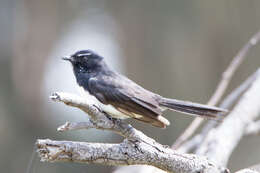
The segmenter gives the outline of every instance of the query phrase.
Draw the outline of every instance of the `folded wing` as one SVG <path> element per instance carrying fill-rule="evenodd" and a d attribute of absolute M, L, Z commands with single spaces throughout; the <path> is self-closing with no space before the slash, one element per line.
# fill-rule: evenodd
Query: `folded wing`
<path fill-rule="evenodd" d="M 161 116 L 162 111 L 156 100 L 156 95 L 149 91 L 148 91 L 134 83 L 134 82 L 126 78 L 117 75 L 111 76 L 107 76 L 103 75 L 99 78 L 94 77 L 89 80 L 88 84 L 88 88 L 91 94 L 95 96 L 98 100 L 104 104 L 108 104 L 112 105 L 119 111 L 131 117 L 147 123 L 149 123 L 157 127 L 163 128 L 167 125 L 169 125 L 169 121 Z"/>

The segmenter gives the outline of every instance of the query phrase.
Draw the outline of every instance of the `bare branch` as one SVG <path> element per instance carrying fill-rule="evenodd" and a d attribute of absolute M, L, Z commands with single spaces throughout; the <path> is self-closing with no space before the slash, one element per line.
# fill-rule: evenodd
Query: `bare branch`
<path fill-rule="evenodd" d="M 260 73 L 260 69 L 259 69 L 249 77 L 239 86 L 233 91 L 224 99 L 220 105 L 221 108 L 227 109 L 231 107 L 232 107 L 233 104 L 237 101 L 238 101 L 239 97 L 247 91 L 255 81 L 258 76 L 259 78 Z"/>
<path fill-rule="evenodd" d="M 82 123 L 81 125 L 85 125 L 84 129 L 85 128 L 93 128 L 107 130 L 115 132 L 122 136 L 126 138 L 139 139 L 141 139 L 145 140 L 149 138 L 141 132 L 135 129 L 130 125 L 118 119 L 113 118 L 101 111 L 99 107 L 91 100 L 87 100 L 82 97 L 72 94 L 59 92 L 55 92 L 50 98 L 55 101 L 58 102 L 62 102 L 70 106 L 76 107 L 87 113 L 90 117 L 89 121 L 87 122 Z M 69 123 L 62 126 L 57 129 L 59 131 L 64 131 L 72 129 L 79 129 L 78 124 L 69 124 Z M 76 125 L 76 127 L 72 127 L 75 126 Z"/>
<path fill-rule="evenodd" d="M 255 122 L 251 122 L 247 127 L 245 132 L 246 134 L 247 135 L 259 135 L 260 133 L 260 120 L 259 120 Z"/>
<path fill-rule="evenodd" d="M 256 165 L 255 165 L 248 168 L 237 171 L 236 173 L 260 173 L 260 164 Z"/>
<path fill-rule="evenodd" d="M 38 140 L 36 144 L 42 161 L 55 162 L 66 162 L 95 163 L 109 165 L 134 165 L 138 164 L 147 165 L 151 165 L 169 172 L 194 173 L 200 172 L 211 173 L 225 172 L 227 170 L 219 168 L 204 157 L 199 157 L 195 155 L 187 154 L 181 154 L 175 151 L 168 147 L 164 147 L 158 144 L 156 146 L 152 146 L 147 143 L 138 141 L 126 140 L 119 144 L 114 144 L 92 143 L 82 142 L 60 141 L 54 141 L 47 139 L 42 140 Z"/>
<path fill-rule="evenodd" d="M 63 125 L 57 128 L 57 131 L 63 132 L 65 131 L 74 130 L 85 129 L 96 128 L 96 126 L 92 121 L 89 121 L 85 122 L 67 122 Z"/>
<path fill-rule="evenodd" d="M 260 73 L 260 69 L 257 71 L 252 75 L 244 82 L 238 87 L 230 94 L 226 97 L 220 105 L 221 108 L 230 109 L 231 107 L 246 90 L 254 83 L 257 77 Z M 218 123 L 219 122 L 213 121 L 209 121 L 203 128 L 200 133 L 196 135 L 186 142 L 180 147 L 177 149 L 183 152 L 188 152 L 192 150 L 197 148 L 201 144 L 205 137 L 211 129 L 215 127 Z"/>
<path fill-rule="evenodd" d="M 209 159 L 214 160 L 215 163 L 222 165 L 226 165 L 232 152 L 239 142 L 245 133 L 247 126 L 259 116 L 260 112 L 260 101 L 259 103 L 260 95 L 260 70 L 258 70 L 256 80 L 244 94 L 238 102 L 232 111 L 219 126 L 211 130 L 207 135 L 204 141 L 200 145 L 200 146 L 195 153 L 201 155 L 207 156 Z"/>
<path fill-rule="evenodd" d="M 72 94 L 64 93 L 56 93 L 51 96 L 52 100 L 64 103 L 71 106 L 79 108 L 90 115 L 89 121 L 77 123 L 67 123 L 57 129 L 60 131 L 94 128 L 108 130 L 115 132 L 126 138 L 122 143 L 118 144 L 89 143 L 85 142 L 58 141 L 54 141 L 47 139 L 37 140 L 36 146 L 42 161 L 56 162 L 57 161 L 68 161 L 88 163 L 98 163 L 108 165 L 133 165 L 140 164 L 151 165 L 169 172 L 180 172 L 184 173 L 193 172 L 214 172 L 218 173 L 227 171 L 227 170 L 212 163 L 204 157 L 202 157 L 190 154 L 185 154 L 172 150 L 170 147 L 161 145 L 141 132 L 135 129 L 130 125 L 120 120 L 114 119 L 110 117 L 103 112 L 91 101 Z"/>
<path fill-rule="evenodd" d="M 260 91 L 260 69 L 250 77 L 239 87 L 226 98 L 223 102 L 226 106 L 230 106 L 242 93 L 244 93 L 238 103 L 232 111 L 217 128 L 210 122 L 205 126 L 201 133 L 197 135 L 183 145 L 177 150 L 180 152 L 186 152 L 192 150 L 194 150 L 196 154 L 206 156 L 216 164 L 219 165 L 226 165 L 230 155 L 240 140 L 247 132 L 249 125 L 259 116 L 260 112 L 260 102 L 258 101 L 260 98 L 259 89 Z M 163 172 L 161 171 L 156 171 L 156 173 Z"/>
<path fill-rule="evenodd" d="M 211 98 L 208 103 L 210 105 L 216 105 L 220 100 L 225 92 L 226 89 L 233 75 L 245 58 L 250 49 L 258 43 L 260 39 L 260 31 L 258 31 L 242 48 L 238 53 L 233 59 L 228 67 L 224 73 L 223 72 L 222 78 L 219 84 L 218 85 L 216 90 Z"/>
<path fill-rule="evenodd" d="M 258 43 L 260 39 L 260 31 L 258 31 L 242 48 L 238 53 L 233 59 L 229 65 L 226 70 L 222 75 L 222 77 L 214 93 L 208 102 L 208 105 L 213 105 L 211 106 L 217 105 L 217 104 L 220 100 L 224 94 L 231 79 L 233 75 L 245 58 L 250 49 Z M 203 121 L 204 119 L 197 117 L 192 122 L 181 135 L 177 139 L 173 145 L 172 148 L 177 149 L 182 144 L 189 138 L 193 135 L 196 130 L 200 125 Z"/>
<path fill-rule="evenodd" d="M 200 125 L 203 121 L 205 119 L 199 118 L 201 117 L 196 117 L 180 136 L 178 137 L 172 146 L 173 149 L 177 149 L 187 140 L 193 135 L 196 130 Z"/>
<path fill-rule="evenodd" d="M 252 169 L 247 168 L 236 172 L 237 173 L 259 173 L 259 171 L 252 170 Z"/>

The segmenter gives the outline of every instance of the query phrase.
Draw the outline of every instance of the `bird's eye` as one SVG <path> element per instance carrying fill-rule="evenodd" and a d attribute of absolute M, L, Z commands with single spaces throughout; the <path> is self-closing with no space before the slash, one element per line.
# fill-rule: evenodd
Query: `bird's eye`
<path fill-rule="evenodd" d="M 84 55 L 80 55 L 82 56 L 78 56 L 79 61 L 86 62 L 88 61 L 88 57 Z"/>

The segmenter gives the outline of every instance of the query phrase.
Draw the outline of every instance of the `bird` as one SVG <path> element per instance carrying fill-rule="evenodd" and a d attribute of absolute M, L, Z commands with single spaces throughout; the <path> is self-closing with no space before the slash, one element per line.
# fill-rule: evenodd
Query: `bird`
<path fill-rule="evenodd" d="M 95 104 L 99 106 L 103 112 L 116 119 L 123 119 L 132 118 L 159 128 L 164 128 L 170 124 L 169 120 L 162 116 L 163 112 L 166 110 L 170 110 L 201 117 L 212 119 L 219 119 L 226 114 L 227 110 L 220 108 L 187 101 L 183 101 L 164 97 L 146 89 L 139 85 L 135 82 L 111 69 L 105 62 L 104 57 L 93 51 L 88 49 L 84 50 L 80 50 L 69 56 L 63 57 L 61 59 L 71 62 L 75 78 L 82 97 L 94 100 Z"/>

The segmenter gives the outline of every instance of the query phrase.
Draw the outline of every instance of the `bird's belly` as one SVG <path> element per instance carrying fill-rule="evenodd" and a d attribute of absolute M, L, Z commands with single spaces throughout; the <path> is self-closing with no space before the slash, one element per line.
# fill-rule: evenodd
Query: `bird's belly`
<path fill-rule="evenodd" d="M 130 117 L 121 112 L 116 109 L 111 105 L 105 105 L 101 103 L 100 105 L 101 109 L 110 115 L 115 118 L 124 119 L 130 118 Z"/>
<path fill-rule="evenodd" d="M 80 95 L 87 99 L 92 101 L 93 103 L 98 105 L 102 110 L 111 116 L 115 118 L 122 119 L 130 118 L 130 117 L 119 111 L 111 105 L 106 105 L 100 102 L 96 97 L 92 95 L 82 87 L 78 87 L 78 88 Z"/>

